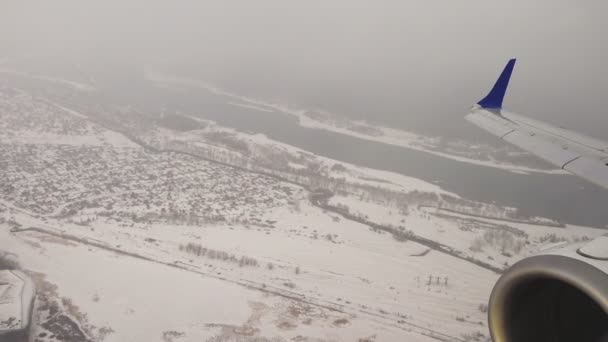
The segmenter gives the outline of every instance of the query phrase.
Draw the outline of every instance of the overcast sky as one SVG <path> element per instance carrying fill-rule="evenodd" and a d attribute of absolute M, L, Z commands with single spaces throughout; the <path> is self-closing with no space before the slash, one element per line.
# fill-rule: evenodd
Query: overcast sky
<path fill-rule="evenodd" d="M 403 127 L 466 134 L 468 127 L 462 118 L 470 105 L 484 96 L 509 58 L 519 58 L 505 105 L 508 109 L 569 127 L 608 140 L 608 112 L 604 103 L 608 93 L 606 6 L 603 1 L 525 0 L 500 1 L 482 0 L 440 1 L 433 0 L 371 1 L 344 0 L 302 1 L 272 0 L 245 1 L 191 1 L 107 0 L 101 1 L 65 0 L 42 1 L 0 0 L 0 59 L 44 58 L 49 63 L 114 66 L 121 64 L 136 68 L 159 62 L 177 64 L 194 77 L 206 78 L 232 89 L 254 95 L 281 98 L 306 106 L 325 108 L 346 115 L 365 118 Z"/>

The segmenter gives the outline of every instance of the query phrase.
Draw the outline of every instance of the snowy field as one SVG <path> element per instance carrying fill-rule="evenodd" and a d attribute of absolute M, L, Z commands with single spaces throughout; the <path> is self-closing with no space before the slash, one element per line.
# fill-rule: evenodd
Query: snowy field
<path fill-rule="evenodd" d="M 103 341 L 488 341 L 486 302 L 501 269 L 549 244 L 589 239 L 602 234 L 602 230 L 584 227 L 561 226 L 540 217 L 526 223 L 509 221 L 506 208 L 484 207 L 484 214 L 441 205 L 449 199 L 464 206 L 468 203 L 432 184 L 401 175 L 340 163 L 255 135 L 237 132 L 206 121 L 201 128 L 180 132 L 154 125 L 140 130 L 135 138 L 125 136 L 88 119 L 86 115 L 9 88 L 0 88 L 0 173 L 0 250 L 18 255 L 21 266 L 37 283 L 36 323 L 31 332 L 41 342 L 56 340 Z"/>

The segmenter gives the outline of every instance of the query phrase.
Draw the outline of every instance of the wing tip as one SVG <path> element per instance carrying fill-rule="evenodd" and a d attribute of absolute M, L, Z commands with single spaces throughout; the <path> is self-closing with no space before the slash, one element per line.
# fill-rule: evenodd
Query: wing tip
<path fill-rule="evenodd" d="M 478 102 L 477 104 L 483 108 L 488 109 L 501 109 L 504 97 L 516 62 L 516 58 L 511 58 L 503 70 L 498 79 L 491 90 L 488 95 Z"/>

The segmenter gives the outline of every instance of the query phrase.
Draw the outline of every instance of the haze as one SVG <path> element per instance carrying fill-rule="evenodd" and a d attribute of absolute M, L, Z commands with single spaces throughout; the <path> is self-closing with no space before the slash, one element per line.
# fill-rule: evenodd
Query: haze
<path fill-rule="evenodd" d="M 605 1 L 529 0 L 392 0 L 240 0 L 55 0 L 49 1 L 0 0 L 0 341 L 164 342 L 233 341 L 278 342 L 296 341 L 427 342 L 599 341 L 608 335 L 608 190 L 607 31 Z M 580 136 L 537 121 L 581 131 Z"/>
<path fill-rule="evenodd" d="M 608 75 L 604 64 L 608 55 L 605 37 L 607 26 L 603 17 L 607 6 L 602 1 L 490 1 L 474 0 L 454 2 L 438 1 L 254 1 L 111 1 L 95 2 L 75 1 L 29 2 L 4 0 L 0 8 L 0 55 L 4 60 L 30 63 L 29 67 L 76 69 L 94 79 L 95 72 L 128 71 L 138 73 L 147 65 L 170 65 L 193 77 L 209 80 L 232 90 L 251 95 L 283 99 L 304 107 L 324 108 L 344 115 L 409 129 L 459 137 L 482 134 L 462 120 L 469 106 L 485 94 L 508 59 L 516 56 L 519 60 L 507 100 L 508 109 L 569 127 L 608 140 L 604 128 L 608 122 L 603 98 L 608 91 Z"/>

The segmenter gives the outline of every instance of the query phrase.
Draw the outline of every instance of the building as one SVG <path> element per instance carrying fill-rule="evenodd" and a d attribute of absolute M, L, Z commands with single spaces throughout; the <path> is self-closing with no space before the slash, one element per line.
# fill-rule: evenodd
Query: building
<path fill-rule="evenodd" d="M 23 272 L 16 270 L 0 270 L 0 341 L 19 341 L 27 337 L 31 323 L 33 307 L 35 295 L 35 289 L 32 280 Z"/>

